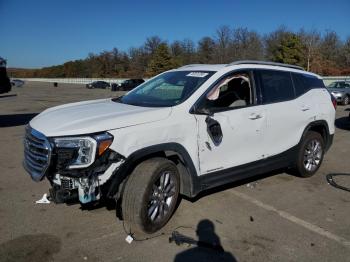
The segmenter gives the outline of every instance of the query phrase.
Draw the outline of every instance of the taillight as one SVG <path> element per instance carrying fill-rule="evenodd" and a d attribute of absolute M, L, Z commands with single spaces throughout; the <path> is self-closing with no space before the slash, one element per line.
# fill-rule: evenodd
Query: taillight
<path fill-rule="evenodd" d="M 331 94 L 331 100 L 333 105 L 336 110 L 337 107 L 337 101 L 335 97 Z"/>

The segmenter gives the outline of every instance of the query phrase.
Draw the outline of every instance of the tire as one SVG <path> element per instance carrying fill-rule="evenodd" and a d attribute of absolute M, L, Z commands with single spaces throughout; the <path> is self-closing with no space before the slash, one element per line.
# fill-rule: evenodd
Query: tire
<path fill-rule="evenodd" d="M 322 137 L 319 133 L 312 131 L 308 131 L 300 145 L 294 170 L 293 170 L 296 175 L 304 178 L 313 176 L 317 171 L 321 165 L 323 160 L 325 149 L 324 142 Z"/>
<path fill-rule="evenodd" d="M 168 221 L 174 212 L 177 202 L 179 194 L 180 184 L 178 171 L 176 165 L 172 162 L 164 158 L 153 158 L 140 163 L 131 174 L 126 182 L 122 198 L 122 212 L 125 229 L 129 233 L 137 235 L 151 234 L 162 228 Z M 164 187 L 167 190 L 161 191 L 162 180 Z M 169 191 L 169 197 L 165 196 L 167 191 Z"/>
<path fill-rule="evenodd" d="M 342 105 L 348 105 L 350 101 L 350 100 L 349 96 L 345 96 L 343 100 Z"/>

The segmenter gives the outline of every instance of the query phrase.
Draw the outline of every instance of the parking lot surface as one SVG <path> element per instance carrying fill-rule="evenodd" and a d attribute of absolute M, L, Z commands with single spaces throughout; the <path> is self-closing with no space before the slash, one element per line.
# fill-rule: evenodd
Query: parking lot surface
<path fill-rule="evenodd" d="M 278 172 L 257 177 L 253 179 L 208 192 L 193 200 L 183 199 L 173 217 L 160 234 L 151 239 L 126 243 L 125 239 L 126 235 L 121 221 L 117 219 L 115 209 L 103 205 L 87 210 L 78 205 L 34 204 L 50 188 L 47 180 L 37 183 L 33 182 L 22 168 L 23 149 L 22 142 L 25 126 L 32 117 L 49 107 L 66 103 L 84 100 L 116 96 L 122 94 L 108 90 L 88 90 L 82 85 L 71 85 L 59 84 L 56 88 L 50 83 L 30 82 L 8 94 L 0 95 L 0 261 L 192 261 L 253 261 L 350 261 L 350 193 L 327 185 L 326 177 L 327 173 L 350 173 L 350 122 L 348 118 L 350 107 L 337 106 L 336 132 L 333 145 L 326 155 L 322 166 L 315 176 L 305 179 Z M 185 245 L 178 246 L 168 241 L 169 236 L 175 229 L 182 234 L 201 240 L 215 240 L 223 246 L 225 253 L 219 253 L 208 249 Z M 349 179 L 341 179 L 342 184 L 350 186 Z"/>

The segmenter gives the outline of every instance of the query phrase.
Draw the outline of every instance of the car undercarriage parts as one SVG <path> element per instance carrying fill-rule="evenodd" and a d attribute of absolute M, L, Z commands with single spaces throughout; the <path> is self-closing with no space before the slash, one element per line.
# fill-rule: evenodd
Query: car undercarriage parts
<path fill-rule="evenodd" d="M 100 189 L 99 182 L 97 177 L 85 178 L 74 178 L 66 177 L 56 174 L 53 182 L 53 186 L 50 190 L 50 195 L 52 199 L 55 203 L 62 203 L 73 202 L 79 200 L 82 204 L 95 201 L 100 199 Z"/>
<path fill-rule="evenodd" d="M 78 198 L 78 194 L 77 190 L 69 190 L 63 189 L 56 185 L 55 185 L 49 190 L 50 194 L 50 198 L 53 202 L 57 204 L 64 203 L 70 204 L 71 203 L 76 203 Z"/>

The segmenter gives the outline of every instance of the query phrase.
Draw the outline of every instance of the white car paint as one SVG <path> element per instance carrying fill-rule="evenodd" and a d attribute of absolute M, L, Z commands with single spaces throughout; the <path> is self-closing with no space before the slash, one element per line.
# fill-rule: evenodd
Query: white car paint
<path fill-rule="evenodd" d="M 116 129 L 129 126 L 138 125 L 145 123 L 158 121 L 167 118 L 171 112 L 171 108 L 148 108 L 129 105 L 114 102 L 110 99 L 104 99 L 102 100 L 94 100 L 86 102 L 67 104 L 63 106 L 54 107 L 46 110 L 33 119 L 30 123 L 31 127 L 41 132 L 48 137 L 65 136 L 94 133 L 102 131 Z"/>
<path fill-rule="evenodd" d="M 295 69 L 276 66 L 249 64 L 242 65 L 197 65 L 185 67 L 174 70 L 183 71 L 213 70 L 218 71 L 200 87 L 183 103 L 173 107 L 165 108 L 152 108 L 127 105 L 115 102 L 110 99 L 97 100 L 70 104 L 56 107 L 46 110 L 30 122 L 31 127 L 49 137 L 79 135 L 107 131 L 113 135 L 114 139 L 110 148 L 126 158 L 138 150 L 154 145 L 165 143 L 177 143 L 182 145 L 189 153 L 198 175 L 202 175 L 212 171 L 232 167 L 251 162 L 280 153 L 298 144 L 304 129 L 312 120 L 327 120 L 330 135 L 334 133 L 334 109 L 330 101 L 329 93 L 322 89 L 314 90 L 292 101 L 244 108 L 214 114 L 213 118 L 220 122 L 223 132 L 223 141 L 219 146 L 215 146 L 209 138 L 205 124 L 205 116 L 188 113 L 192 106 L 213 83 L 225 74 L 240 69 L 271 69 L 308 74 L 321 78 L 311 73 Z M 106 181 L 113 172 L 109 170 L 102 181 Z M 254 120 L 253 114 L 262 116 Z"/>
<path fill-rule="evenodd" d="M 262 159 L 264 154 L 263 145 L 264 139 L 264 134 L 266 130 L 266 114 L 263 106 L 254 106 L 245 108 L 216 113 L 215 113 L 212 118 L 220 123 L 223 134 L 223 139 L 220 145 L 218 146 L 214 144 L 207 131 L 207 125 L 205 121 L 206 116 L 198 115 L 196 117 L 198 121 L 198 126 L 197 130 L 199 134 L 198 142 L 199 146 L 199 156 L 200 160 L 201 174 L 204 174 L 219 170 L 241 165 L 254 161 Z M 260 117 L 255 117 L 259 115 Z"/>

